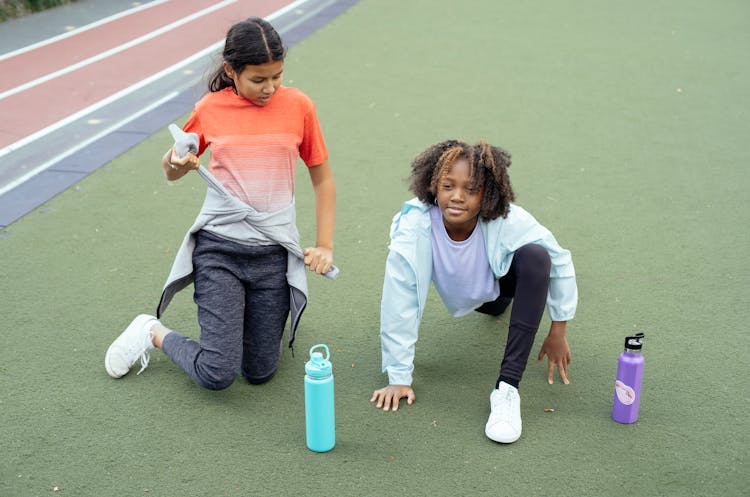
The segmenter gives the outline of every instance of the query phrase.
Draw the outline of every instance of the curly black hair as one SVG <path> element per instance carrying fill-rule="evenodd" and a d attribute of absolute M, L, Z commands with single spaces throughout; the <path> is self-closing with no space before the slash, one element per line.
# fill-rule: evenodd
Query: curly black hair
<path fill-rule="evenodd" d="M 441 178 L 448 173 L 455 162 L 462 159 L 468 160 L 473 186 L 484 188 L 479 215 L 485 221 L 507 216 L 510 204 L 515 198 L 507 170 L 511 164 L 511 155 L 508 151 L 481 141 L 473 146 L 458 140 L 447 140 L 431 146 L 417 156 L 411 163 L 410 190 L 423 202 L 429 204 L 435 203 L 438 184 Z"/>

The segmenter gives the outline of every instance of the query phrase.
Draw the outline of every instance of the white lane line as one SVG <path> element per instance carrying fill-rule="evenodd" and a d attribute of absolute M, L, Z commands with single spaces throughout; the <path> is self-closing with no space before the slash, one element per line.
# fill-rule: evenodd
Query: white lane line
<path fill-rule="evenodd" d="M 0 158 L 76 120 L 109 104 L 134 92 L 160 78 L 164 77 L 170 73 L 178 70 L 182 67 L 213 52 L 219 51 L 223 47 L 224 39 L 221 40 L 183 60 L 179 63 L 130 86 L 57 122 L 0 149 Z M 310 0 L 296 0 L 296 1 L 269 15 L 265 19 L 270 21 L 308 2 Z M 300 21 L 293 23 L 296 25 Z"/>
<path fill-rule="evenodd" d="M 68 116 L 61 120 L 5 147 L 0 150 L 0 158 L 27 144 L 36 140 L 82 117 L 124 97 L 155 81 L 212 52 L 223 46 L 224 40 L 222 40 L 193 55 L 177 64 L 152 75 L 77 112 Z"/>
<path fill-rule="evenodd" d="M 124 119 L 114 124 L 91 137 L 85 140 L 61 154 L 51 159 L 9 183 L 0 188 L 0 196 L 9 191 L 19 186 L 57 163 L 114 131 L 174 98 L 180 93 L 175 91 Z"/>
<path fill-rule="evenodd" d="M 310 0 L 297 0 L 284 7 L 270 14 L 263 19 L 269 21 L 269 22 L 291 10 L 296 8 L 303 4 L 307 3 Z"/>
<path fill-rule="evenodd" d="M 78 34 L 127 16 L 158 5 L 171 0 L 154 0 L 154 1 L 126 10 L 65 33 L 52 37 L 0 55 L 0 61 L 7 59 L 56 42 L 61 40 Z"/>
<path fill-rule="evenodd" d="M 89 58 L 18 86 L 4 92 L 0 92 L 0 100 L 1 100 L 29 89 L 104 59 L 152 39 L 176 28 L 215 11 L 237 2 L 237 0 L 225 0 L 219 3 L 190 15 L 130 41 L 126 43 L 100 53 Z"/>
<path fill-rule="evenodd" d="M 313 16 L 317 14 L 326 8 L 335 3 L 336 0 L 328 0 L 318 5 L 311 11 L 304 11 L 304 15 L 284 26 L 282 31 L 290 31 L 302 23 L 306 21 L 308 17 Z M 306 2 L 309 0 L 299 0 L 286 7 L 284 11 L 285 12 L 297 7 L 297 4 L 301 4 Z M 265 18 L 270 21 L 270 17 Z"/>
<path fill-rule="evenodd" d="M 225 41 L 222 36 L 222 39 L 178 63 L 126 88 L 31 135 L 0 149 L 0 158 L 48 134 L 53 132 L 78 119 L 126 96 L 155 81 L 203 57 L 222 49 Z M 146 111 L 141 111 L 136 115 L 132 116 L 100 133 L 96 137 L 85 141 L 83 145 L 76 147 L 74 151 L 69 151 L 62 155 L 50 160 L 7 185 L 0 188 L 0 195 L 18 186 L 52 166 L 66 157 L 86 146 L 110 132 L 142 115 Z M 309 2 L 311 0 L 297 0 L 265 17 L 269 22 L 278 17 Z M 175 97 L 176 92 L 147 107 L 148 111 Z M 320 11 L 316 9 L 312 13 L 304 12 L 303 19 Z M 300 23 L 301 19 L 294 22 L 294 26 Z"/>

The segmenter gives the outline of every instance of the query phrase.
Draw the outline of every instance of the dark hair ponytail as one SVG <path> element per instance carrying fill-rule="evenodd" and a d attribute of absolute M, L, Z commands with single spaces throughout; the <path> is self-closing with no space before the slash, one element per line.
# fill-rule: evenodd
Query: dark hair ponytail
<path fill-rule="evenodd" d="M 228 87 L 234 87 L 234 81 L 226 75 L 223 65 L 225 61 L 238 75 L 248 65 L 258 65 L 285 59 L 286 51 L 280 36 L 270 23 L 261 18 L 251 17 L 232 26 L 227 33 L 222 58 L 222 62 L 209 79 L 208 88 L 210 92 L 216 92 Z"/>

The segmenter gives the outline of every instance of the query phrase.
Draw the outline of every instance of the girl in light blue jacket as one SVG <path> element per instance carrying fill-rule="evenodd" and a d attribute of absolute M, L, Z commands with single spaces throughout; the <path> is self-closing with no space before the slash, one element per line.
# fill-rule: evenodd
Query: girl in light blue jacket
<path fill-rule="evenodd" d="M 560 247 L 552 234 L 526 211 L 513 203 L 514 195 L 507 171 L 512 158 L 507 151 L 483 142 L 473 145 L 450 139 L 430 147 L 413 160 L 410 189 L 417 197 L 407 202 L 392 221 L 381 305 L 382 370 L 388 374 L 389 385 L 373 393 L 371 400 L 377 408 L 397 410 L 400 399 L 405 397 L 409 405 L 416 399 L 411 386 L 415 346 L 430 284 L 434 285 L 449 312 L 457 317 L 476 311 L 497 316 L 512 302 L 507 342 L 497 381 L 490 397 L 491 412 L 485 427 L 487 437 L 500 443 L 513 443 L 520 437 L 522 428 L 518 388 L 546 305 L 552 324 L 537 359 L 548 358 L 548 383 L 553 384 L 553 372 L 556 367 L 563 383 L 568 384 L 567 369 L 570 362 L 570 351 L 566 338 L 566 323 L 574 317 L 577 304 L 577 286 L 570 252 Z"/>

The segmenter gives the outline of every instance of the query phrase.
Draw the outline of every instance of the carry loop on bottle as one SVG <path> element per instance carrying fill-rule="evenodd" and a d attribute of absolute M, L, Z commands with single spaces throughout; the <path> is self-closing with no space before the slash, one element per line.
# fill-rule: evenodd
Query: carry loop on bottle
<path fill-rule="evenodd" d="M 317 344 L 310 349 L 310 359 L 305 365 L 306 374 L 304 380 L 305 396 L 306 442 L 309 449 L 316 452 L 325 452 L 331 450 L 335 444 L 334 382 L 332 372 L 332 365 L 329 359 L 330 355 L 328 347 L 324 344 Z M 315 349 L 324 349 L 325 356 L 320 352 Z"/>
<path fill-rule="evenodd" d="M 644 364 L 644 358 L 641 353 L 644 336 L 643 332 L 625 337 L 625 350 L 619 355 L 615 386 L 615 392 L 612 413 L 612 418 L 619 423 L 629 424 L 637 421 L 641 394 L 641 389 Z"/>

